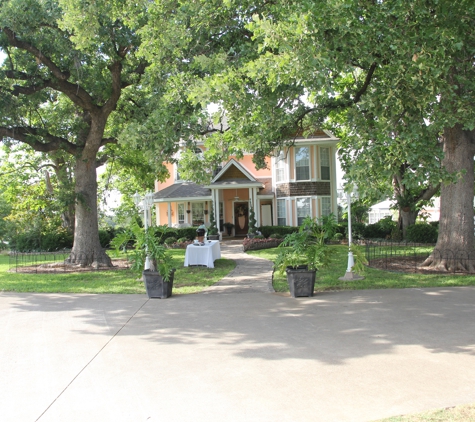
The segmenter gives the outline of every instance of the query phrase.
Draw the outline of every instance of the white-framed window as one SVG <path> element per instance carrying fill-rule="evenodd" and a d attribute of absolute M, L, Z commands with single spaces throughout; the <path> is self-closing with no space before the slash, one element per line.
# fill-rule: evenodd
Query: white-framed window
<path fill-rule="evenodd" d="M 280 151 L 279 155 L 277 156 L 275 160 L 276 178 L 276 182 L 281 182 L 285 180 L 285 169 L 286 163 L 284 151 Z"/>
<path fill-rule="evenodd" d="M 321 200 L 322 212 L 322 216 L 327 216 L 331 214 L 331 197 L 322 197 Z"/>
<path fill-rule="evenodd" d="M 204 203 L 202 202 L 198 202 L 196 203 L 192 203 L 192 213 L 191 211 L 192 217 L 192 225 L 194 226 L 198 226 L 204 223 Z"/>
<path fill-rule="evenodd" d="M 303 221 L 306 217 L 311 216 L 311 211 L 310 198 L 308 197 L 303 197 L 301 198 L 297 198 L 296 201 L 297 221 L 297 225 L 300 226 L 302 225 Z"/>
<path fill-rule="evenodd" d="M 185 207 L 184 203 L 178 203 L 178 224 L 182 224 L 185 223 Z"/>
<path fill-rule="evenodd" d="M 325 148 L 321 147 L 320 150 L 320 168 L 321 180 L 330 180 L 330 148 L 325 147 Z"/>
<path fill-rule="evenodd" d="M 287 224 L 286 211 L 286 200 L 284 199 L 277 199 L 277 225 L 280 226 L 284 226 Z"/>
<path fill-rule="evenodd" d="M 295 160 L 296 180 L 310 180 L 310 147 L 297 147 L 295 150 Z"/>

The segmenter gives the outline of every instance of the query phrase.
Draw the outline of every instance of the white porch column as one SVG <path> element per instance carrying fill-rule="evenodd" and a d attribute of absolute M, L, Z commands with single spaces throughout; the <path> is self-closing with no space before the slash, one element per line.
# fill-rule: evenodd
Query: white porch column
<path fill-rule="evenodd" d="M 219 190 L 217 189 L 213 189 L 212 192 L 212 196 L 213 208 L 216 226 L 218 230 L 218 233 L 220 233 L 222 228 L 220 227 L 219 212 Z"/>
<path fill-rule="evenodd" d="M 172 227 L 172 222 L 171 207 L 171 203 L 169 202 L 167 203 L 168 209 L 168 227 Z"/>
<path fill-rule="evenodd" d="M 260 212 L 259 205 L 257 199 L 257 188 L 253 187 L 249 189 L 250 207 L 251 205 L 253 209 L 255 214 L 256 224 L 258 226 L 260 226 Z"/>
<path fill-rule="evenodd" d="M 253 206 L 255 214 L 256 224 L 258 228 L 261 224 L 260 209 L 260 204 L 258 203 L 257 192 L 257 188 L 253 188 Z"/>

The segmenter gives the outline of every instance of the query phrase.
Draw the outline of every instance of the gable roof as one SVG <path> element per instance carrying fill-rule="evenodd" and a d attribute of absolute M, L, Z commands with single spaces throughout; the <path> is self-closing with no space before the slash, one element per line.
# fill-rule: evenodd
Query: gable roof
<path fill-rule="evenodd" d="M 227 163 L 212 180 L 210 185 L 206 186 L 208 188 L 218 187 L 223 188 L 248 187 L 262 187 L 262 182 L 260 182 L 240 163 L 233 158 Z"/>
<path fill-rule="evenodd" d="M 211 199 L 211 191 L 210 189 L 194 183 L 190 182 L 184 182 L 180 183 L 176 183 L 163 189 L 153 194 L 154 202 L 168 202 L 171 200 L 175 201 L 182 200 L 207 199 Z"/>
<path fill-rule="evenodd" d="M 257 181 L 248 170 L 240 163 L 233 158 L 231 158 L 225 166 L 221 170 L 212 180 L 211 183 L 215 183 L 215 182 L 227 180 L 235 178 L 236 179 L 246 179 L 252 181 Z"/>

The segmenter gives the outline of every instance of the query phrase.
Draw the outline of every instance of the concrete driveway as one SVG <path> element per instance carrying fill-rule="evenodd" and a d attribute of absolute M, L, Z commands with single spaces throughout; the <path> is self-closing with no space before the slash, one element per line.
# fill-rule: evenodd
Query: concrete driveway
<path fill-rule="evenodd" d="M 260 421 L 369 421 L 384 417 L 467 403 L 475 401 L 475 288 L 351 291 L 319 294 L 312 298 L 295 299 L 277 294 L 255 292 L 183 295 L 164 300 L 149 300 L 143 295 L 88 295 L 0 293 L 0 418 L 1 422 L 144 421 Z"/>

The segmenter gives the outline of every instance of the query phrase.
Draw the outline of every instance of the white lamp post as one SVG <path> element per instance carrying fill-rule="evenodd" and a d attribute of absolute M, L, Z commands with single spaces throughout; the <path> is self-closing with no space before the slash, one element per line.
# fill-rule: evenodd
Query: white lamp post
<path fill-rule="evenodd" d="M 142 202 L 143 209 L 144 213 L 144 229 L 146 233 L 150 223 L 151 225 L 151 221 L 149 221 L 149 217 L 151 213 L 149 211 L 153 204 L 153 193 L 151 192 L 146 193 L 142 201 L 141 201 L 141 196 L 136 192 L 133 197 L 135 204 L 138 208 L 141 202 Z M 146 270 L 150 269 L 150 260 L 147 252 L 144 268 Z"/>
<path fill-rule="evenodd" d="M 352 269 L 354 265 L 354 259 L 353 254 L 351 250 L 352 239 L 351 214 L 351 197 L 352 193 L 355 198 L 359 197 L 356 188 L 351 191 L 347 188 L 346 190 L 345 188 L 347 207 L 348 205 L 348 245 L 349 249 L 348 256 L 348 263 L 346 272 L 344 276 L 339 278 L 339 280 L 346 281 L 350 281 L 361 280 L 365 278 L 353 272 Z"/>

